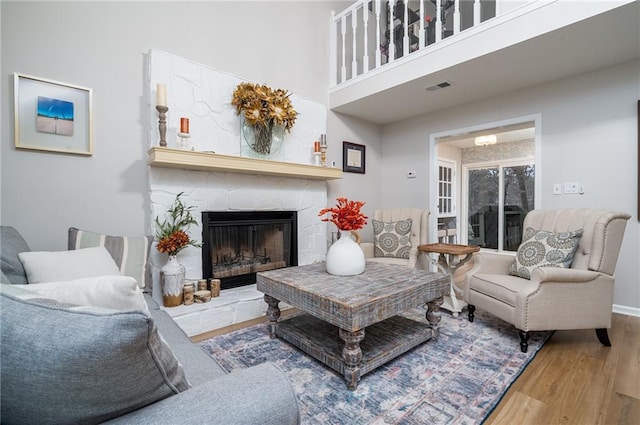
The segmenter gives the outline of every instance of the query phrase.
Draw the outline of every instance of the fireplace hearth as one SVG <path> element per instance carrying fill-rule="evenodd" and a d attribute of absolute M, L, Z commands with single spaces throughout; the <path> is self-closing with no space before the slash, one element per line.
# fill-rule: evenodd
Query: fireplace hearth
<path fill-rule="evenodd" d="M 257 272 L 293 266 L 297 265 L 297 211 L 241 211 L 237 212 L 221 211 L 202 211 L 203 246 L 202 251 L 202 270 L 204 278 L 221 279 L 221 289 L 225 289 L 254 284 Z"/>

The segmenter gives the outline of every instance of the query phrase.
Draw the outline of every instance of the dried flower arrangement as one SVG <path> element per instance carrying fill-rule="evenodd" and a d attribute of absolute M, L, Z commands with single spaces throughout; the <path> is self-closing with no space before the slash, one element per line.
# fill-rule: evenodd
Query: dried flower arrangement
<path fill-rule="evenodd" d="M 252 149 L 263 154 L 271 153 L 271 137 L 275 126 L 281 126 L 286 132 L 290 132 L 296 120 L 298 114 L 294 109 L 290 99 L 290 93 L 282 89 L 272 89 L 268 86 L 250 83 L 241 83 L 235 89 L 231 103 L 235 106 L 238 115 L 244 112 L 244 117 L 247 124 L 254 128 L 256 142 Z"/>
<path fill-rule="evenodd" d="M 171 219 L 160 222 L 159 217 L 154 218 L 157 227 L 156 236 L 158 240 L 157 249 L 159 252 L 166 253 L 170 255 L 176 255 L 183 249 L 188 246 L 200 247 L 203 245 L 194 241 L 190 238 L 186 231 L 191 224 L 198 224 L 192 214 L 193 206 L 186 206 L 180 198 L 183 194 L 183 191 L 177 195 L 173 204 L 167 211 Z"/>
<path fill-rule="evenodd" d="M 366 204 L 361 201 L 351 201 L 341 196 L 337 201 L 336 207 L 322 209 L 318 215 L 322 216 L 328 213 L 332 213 L 330 218 L 324 218 L 322 221 L 334 223 L 339 230 L 348 231 L 360 230 L 367 222 L 367 217 L 359 210 Z"/>
<path fill-rule="evenodd" d="M 266 126 L 279 125 L 284 127 L 287 132 L 290 132 L 296 120 L 298 113 L 295 111 L 289 98 L 291 94 L 282 89 L 271 89 L 269 86 L 250 83 L 241 83 L 236 88 L 233 94 L 232 104 L 236 106 L 236 110 L 238 115 L 244 110 L 244 116 L 248 123 L 254 126 Z"/>

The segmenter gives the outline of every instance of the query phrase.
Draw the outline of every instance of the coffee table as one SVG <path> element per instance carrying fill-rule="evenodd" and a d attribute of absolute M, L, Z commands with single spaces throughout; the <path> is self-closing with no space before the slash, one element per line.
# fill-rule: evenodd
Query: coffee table
<path fill-rule="evenodd" d="M 441 318 L 439 308 L 443 301 L 443 296 L 449 292 L 449 277 L 445 274 L 408 268 L 404 266 L 368 263 L 362 275 L 343 277 L 328 274 L 324 263 L 285 268 L 257 273 L 257 289 L 265 294 L 264 298 L 268 305 L 267 314 L 271 337 L 278 337 L 290 343 L 343 375 L 349 389 L 354 390 L 357 386 L 360 377 L 414 347 L 438 335 L 438 327 Z M 402 312 L 427 304 L 426 317 L 428 324 L 400 316 Z M 279 301 L 288 303 L 304 313 L 280 320 Z"/>

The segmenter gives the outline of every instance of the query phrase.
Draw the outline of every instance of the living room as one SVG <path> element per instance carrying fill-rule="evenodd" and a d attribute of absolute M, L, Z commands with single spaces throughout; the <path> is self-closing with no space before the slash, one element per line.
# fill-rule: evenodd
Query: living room
<path fill-rule="evenodd" d="M 0 12 L 2 21 L 2 224 L 17 227 L 34 250 L 66 250 L 67 230 L 71 226 L 108 234 L 152 234 L 147 158 L 148 143 L 145 76 L 148 50 L 157 48 L 247 80 L 282 88 L 318 103 L 328 106 L 329 20 L 332 10 L 341 11 L 349 2 L 22 2 L 2 1 Z M 327 200 L 342 196 L 365 201 L 364 213 L 371 216 L 375 209 L 402 206 L 430 209 L 430 168 L 428 137 L 433 134 L 536 114 L 543 118 L 540 136 L 542 149 L 538 175 L 543 181 L 539 208 L 594 207 L 625 211 L 635 216 L 628 222 L 616 272 L 615 307 L 618 313 L 640 316 L 640 265 L 640 226 L 637 219 L 637 129 L 638 71 L 640 64 L 637 59 L 462 105 L 387 124 L 376 124 L 327 109 L 328 162 L 342 163 L 342 141 L 366 145 L 366 174 L 344 173 L 343 178 L 327 182 Z M 93 89 L 94 155 L 86 157 L 15 149 L 13 145 L 13 72 L 75 84 Z M 586 190 L 582 196 L 553 196 L 551 188 L 556 182 L 580 181 Z M 365 241 L 373 240 L 370 227 L 361 232 Z M 407 179 L 407 170 L 416 170 L 416 179 Z M 566 60 L 573 60 L 569 48 Z"/>

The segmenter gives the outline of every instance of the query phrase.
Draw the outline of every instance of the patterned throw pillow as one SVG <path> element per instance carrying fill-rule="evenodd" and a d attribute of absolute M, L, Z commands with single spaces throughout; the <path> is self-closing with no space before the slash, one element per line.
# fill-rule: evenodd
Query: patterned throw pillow
<path fill-rule="evenodd" d="M 533 269 L 540 267 L 559 267 L 568 268 L 571 264 L 580 239 L 583 233 L 582 229 L 567 232 L 555 233 L 544 231 L 537 231 L 531 228 L 526 228 L 523 240 L 518 249 L 513 263 L 510 270 L 510 274 L 530 280 Z"/>
<path fill-rule="evenodd" d="M 373 220 L 374 242 L 374 257 L 388 257 L 408 259 L 411 248 L 411 235 L 412 219 L 410 219 L 393 222 L 385 222 Z"/>

